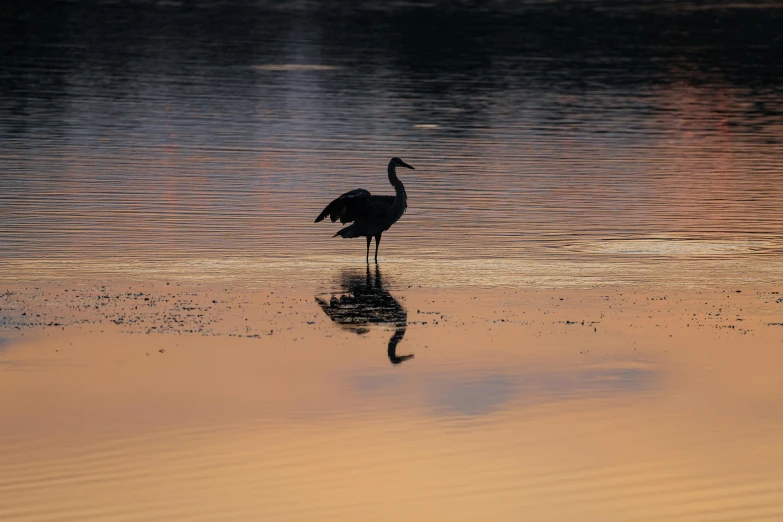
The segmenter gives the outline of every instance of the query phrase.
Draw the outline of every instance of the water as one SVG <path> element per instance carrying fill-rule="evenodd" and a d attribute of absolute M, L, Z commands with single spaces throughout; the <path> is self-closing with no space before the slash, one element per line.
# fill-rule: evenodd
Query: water
<path fill-rule="evenodd" d="M 4 3 L 0 8 L 0 486 L 0 519 L 13 521 L 270 520 L 405 520 L 680 521 L 781 520 L 783 312 L 783 171 L 780 152 L 783 135 L 783 2 L 700 1 L 487 2 L 471 9 L 458 2 L 303 2 L 77 1 Z M 396 155 L 417 167 L 399 173 L 409 197 L 407 214 L 383 237 L 379 265 L 364 265 L 364 241 L 331 239 L 339 225 L 312 221 L 332 198 L 357 186 L 391 195 L 384 167 Z"/>
<path fill-rule="evenodd" d="M 336 273 L 334 306 L 317 301 L 323 296 L 269 288 L 256 292 L 159 284 L 91 286 L 65 283 L 0 295 L 3 311 L 24 299 L 29 321 L 59 321 L 70 305 L 81 310 L 98 305 L 106 319 L 122 317 L 121 325 L 108 320 L 91 328 L 81 324 L 0 332 L 0 418 L 0 519 L 16 522 L 191 520 L 475 520 L 489 515 L 494 520 L 718 521 L 753 520 L 776 522 L 783 516 L 782 384 L 779 374 L 783 328 L 766 324 L 779 316 L 779 294 L 716 291 L 660 293 L 619 289 L 564 291 L 489 289 L 387 291 L 390 280 L 373 268 Z M 202 326 L 217 336 L 186 334 Z M 163 333 L 143 334 L 153 325 Z"/>
<path fill-rule="evenodd" d="M 418 169 L 401 173 L 410 198 L 408 212 L 384 238 L 381 259 L 431 264 L 460 261 L 480 278 L 477 260 L 491 258 L 529 266 L 576 262 L 614 267 L 616 273 L 662 263 L 663 268 L 638 276 L 643 281 L 663 281 L 675 261 L 694 271 L 689 282 L 712 279 L 717 269 L 762 280 L 774 279 L 783 245 L 783 188 L 779 152 L 783 130 L 781 4 L 610 2 L 499 5 L 474 11 L 454 6 L 347 7 L 342 4 L 250 5 L 216 2 L 195 6 L 171 2 L 133 4 L 79 2 L 36 9 L 13 5 L 3 18 L 1 96 L 0 253 L 14 274 L 37 262 L 48 260 L 50 277 L 71 264 L 112 263 L 131 275 L 139 262 L 159 267 L 185 260 L 203 263 L 232 259 L 253 265 L 273 262 L 360 260 L 364 244 L 330 238 L 337 228 L 311 222 L 330 199 L 356 186 L 391 195 L 384 168 L 390 156 L 399 155 Z"/>

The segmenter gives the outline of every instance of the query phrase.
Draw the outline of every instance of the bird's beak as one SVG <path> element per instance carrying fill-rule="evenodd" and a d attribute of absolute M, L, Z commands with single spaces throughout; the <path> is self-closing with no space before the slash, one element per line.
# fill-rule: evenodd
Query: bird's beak
<path fill-rule="evenodd" d="M 404 162 L 401 162 L 401 165 L 409 169 L 414 170 L 415 170 L 414 167 Z"/>

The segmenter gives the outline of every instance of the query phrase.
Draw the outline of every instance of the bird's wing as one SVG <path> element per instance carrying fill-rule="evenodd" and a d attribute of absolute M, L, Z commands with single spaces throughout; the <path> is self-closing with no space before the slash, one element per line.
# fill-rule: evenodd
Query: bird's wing
<path fill-rule="evenodd" d="M 333 223 L 339 219 L 343 223 L 351 222 L 364 215 L 374 214 L 373 206 L 376 198 L 385 196 L 372 196 L 369 191 L 362 189 L 355 189 L 340 196 L 327 205 L 320 215 L 316 218 L 315 222 L 320 222 L 328 215 Z"/>

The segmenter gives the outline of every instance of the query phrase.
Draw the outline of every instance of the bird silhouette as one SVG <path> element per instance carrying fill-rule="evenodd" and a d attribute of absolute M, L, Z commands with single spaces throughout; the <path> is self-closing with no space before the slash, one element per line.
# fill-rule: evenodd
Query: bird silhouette
<path fill-rule="evenodd" d="M 395 332 L 388 341 L 387 354 L 389 361 L 393 364 L 399 364 L 414 357 L 414 354 L 397 355 L 396 350 L 398 344 L 403 338 L 407 328 L 407 313 L 402 305 L 385 288 L 378 265 L 375 265 L 375 276 L 373 281 L 368 264 L 365 275 L 348 269 L 340 276 L 340 291 L 332 294 L 329 299 L 316 296 L 316 301 L 329 318 L 343 327 L 360 335 L 367 333 L 372 326 L 392 327 Z"/>
<path fill-rule="evenodd" d="M 339 230 L 333 237 L 339 236 L 346 238 L 366 237 L 367 244 L 366 261 L 369 262 L 369 250 L 373 236 L 376 242 L 375 257 L 376 262 L 382 233 L 389 229 L 403 214 L 407 206 L 407 196 L 403 183 L 397 178 L 396 167 L 400 166 L 415 170 L 414 168 L 395 156 L 388 164 L 388 178 L 395 191 L 395 196 L 373 195 L 368 191 L 361 188 L 349 191 L 329 203 L 315 220 L 316 223 L 322 221 L 328 215 L 333 223 L 339 219 L 342 224 L 353 222 L 353 224 Z"/>

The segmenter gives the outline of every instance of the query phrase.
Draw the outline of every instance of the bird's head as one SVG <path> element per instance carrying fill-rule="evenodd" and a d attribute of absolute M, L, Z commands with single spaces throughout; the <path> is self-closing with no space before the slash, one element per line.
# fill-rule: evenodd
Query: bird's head
<path fill-rule="evenodd" d="M 412 166 L 406 163 L 398 157 L 395 157 L 391 159 L 389 166 L 391 167 L 395 167 L 399 166 L 414 170 L 416 170 Z"/>

